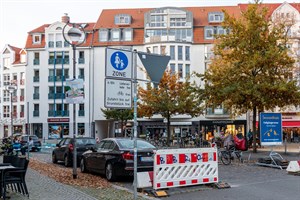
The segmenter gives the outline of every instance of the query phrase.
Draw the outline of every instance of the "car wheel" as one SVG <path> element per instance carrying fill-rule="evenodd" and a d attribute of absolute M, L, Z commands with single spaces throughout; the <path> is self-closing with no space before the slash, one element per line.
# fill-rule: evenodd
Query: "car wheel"
<path fill-rule="evenodd" d="M 69 167 L 70 165 L 70 161 L 68 157 L 68 155 L 65 155 L 64 159 L 64 163 L 65 167 Z"/>
<path fill-rule="evenodd" d="M 82 158 L 80 162 L 80 169 L 82 173 L 86 173 L 87 171 L 85 162 L 83 158 Z"/>
<path fill-rule="evenodd" d="M 52 162 L 56 164 L 57 163 L 57 159 L 55 154 L 53 152 L 52 157 Z"/>
<path fill-rule="evenodd" d="M 113 165 L 111 163 L 107 163 L 105 171 L 106 179 L 109 181 L 115 181 L 116 179 L 115 171 Z"/>

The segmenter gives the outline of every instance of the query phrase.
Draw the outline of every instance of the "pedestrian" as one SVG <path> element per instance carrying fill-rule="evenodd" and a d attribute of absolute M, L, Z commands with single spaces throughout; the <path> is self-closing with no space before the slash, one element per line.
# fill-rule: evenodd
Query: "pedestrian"
<path fill-rule="evenodd" d="M 294 134 L 292 130 L 290 134 L 291 142 L 291 143 L 294 142 Z"/>

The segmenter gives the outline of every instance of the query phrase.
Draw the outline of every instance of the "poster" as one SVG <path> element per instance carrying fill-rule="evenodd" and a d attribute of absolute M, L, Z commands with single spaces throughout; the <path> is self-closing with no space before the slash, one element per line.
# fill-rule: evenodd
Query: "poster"
<path fill-rule="evenodd" d="M 84 95 L 83 80 L 81 79 L 71 79 L 66 81 L 66 86 L 65 90 L 66 94 L 66 102 L 70 104 L 79 104 L 84 103 Z"/>

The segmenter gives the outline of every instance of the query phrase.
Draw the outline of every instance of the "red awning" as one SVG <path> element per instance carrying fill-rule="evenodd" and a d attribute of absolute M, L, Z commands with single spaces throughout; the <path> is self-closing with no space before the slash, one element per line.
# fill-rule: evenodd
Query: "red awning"
<path fill-rule="evenodd" d="M 282 121 L 282 127 L 300 127 L 300 121 Z"/>

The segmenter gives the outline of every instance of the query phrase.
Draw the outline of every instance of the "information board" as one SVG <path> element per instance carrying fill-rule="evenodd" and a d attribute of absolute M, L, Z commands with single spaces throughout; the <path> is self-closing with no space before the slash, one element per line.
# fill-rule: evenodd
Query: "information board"
<path fill-rule="evenodd" d="M 126 80 L 116 79 L 106 78 L 105 81 L 105 107 L 108 108 L 131 108 L 132 106 L 132 85 L 130 80 Z"/>
<path fill-rule="evenodd" d="M 281 145 L 283 140 L 282 135 L 282 118 L 281 113 L 260 113 L 260 135 L 261 145 Z"/>

